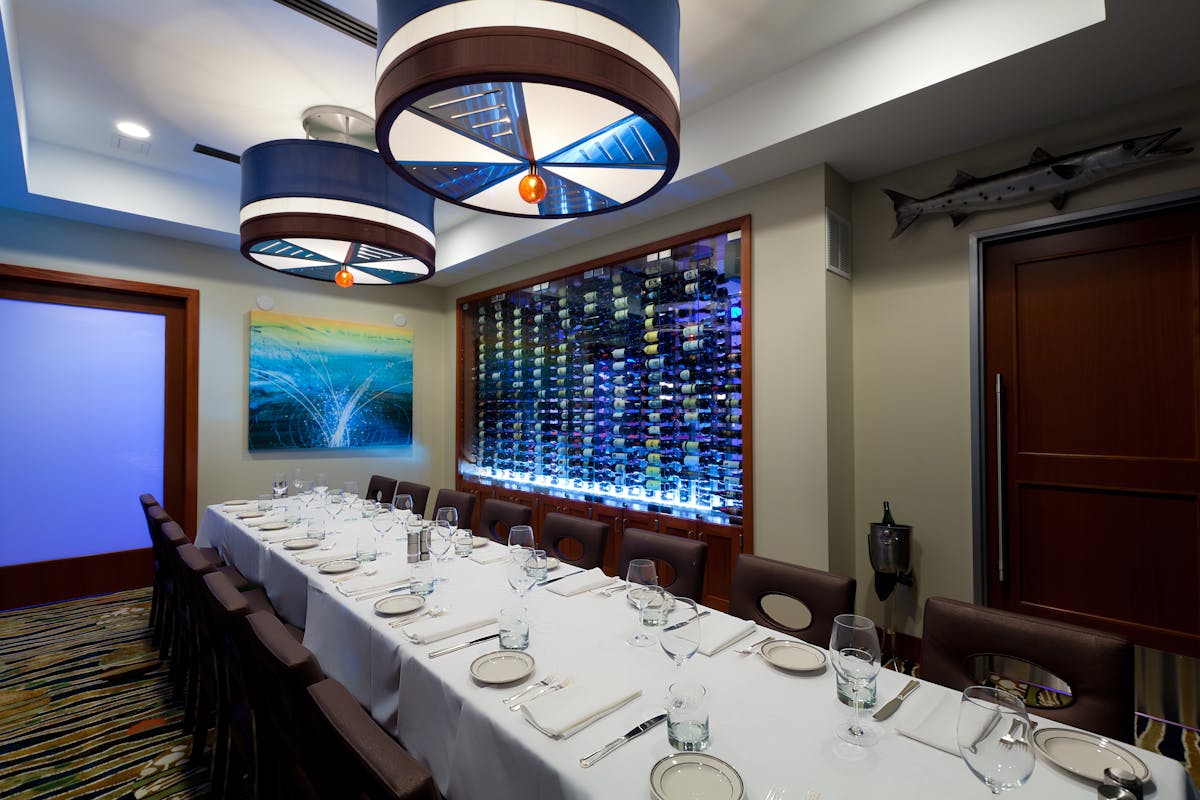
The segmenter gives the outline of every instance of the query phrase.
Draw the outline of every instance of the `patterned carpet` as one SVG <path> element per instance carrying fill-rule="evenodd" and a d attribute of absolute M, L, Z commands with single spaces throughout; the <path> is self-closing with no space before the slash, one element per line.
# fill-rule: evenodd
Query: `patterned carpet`
<path fill-rule="evenodd" d="M 189 741 L 179 729 L 183 711 L 172 695 L 165 664 L 160 665 L 148 639 L 149 589 L 141 589 L 0 614 L 0 797 L 12 800 L 91 798 L 150 800 L 197 798 L 207 796 L 206 768 L 186 763 Z"/>

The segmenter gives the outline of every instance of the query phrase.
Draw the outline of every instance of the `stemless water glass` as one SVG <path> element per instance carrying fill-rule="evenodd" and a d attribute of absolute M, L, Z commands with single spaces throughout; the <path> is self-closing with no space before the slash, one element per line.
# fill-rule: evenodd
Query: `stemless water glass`
<path fill-rule="evenodd" d="M 511 552 L 516 548 L 524 548 L 530 550 L 534 548 L 535 544 L 534 535 L 532 527 L 527 525 L 519 525 L 510 527 L 508 538 L 508 545 Z"/>
<path fill-rule="evenodd" d="M 530 622 L 528 612 L 525 606 L 514 605 L 501 608 L 498 618 L 499 638 L 500 648 L 504 650 L 526 650 L 529 645 Z"/>
<path fill-rule="evenodd" d="M 453 536 L 455 555 L 460 558 L 468 558 L 471 554 L 473 550 L 473 536 L 471 531 L 467 529 L 458 529 Z"/>
<path fill-rule="evenodd" d="M 288 489 L 288 483 L 284 473 L 275 473 L 272 486 L 273 495 L 275 500 L 279 500 L 286 496 Z"/>
<path fill-rule="evenodd" d="M 839 691 L 846 691 L 853 700 L 854 714 L 849 724 L 840 723 L 836 734 L 844 741 L 857 746 L 869 746 L 876 743 L 878 735 L 874 728 L 862 720 L 862 710 L 865 698 L 869 692 L 881 667 L 880 647 L 874 622 L 867 617 L 853 614 L 842 614 L 835 617 L 829 646 Z"/>
<path fill-rule="evenodd" d="M 655 638 L 647 633 L 643 632 L 641 620 L 644 609 L 651 599 L 651 593 L 646 591 L 645 587 L 658 585 L 656 569 L 653 561 L 649 559 L 634 559 L 629 562 L 627 576 L 627 599 L 638 609 L 637 626 L 634 634 L 626 642 L 635 646 L 649 646 L 655 642 Z"/>
<path fill-rule="evenodd" d="M 658 637 L 661 648 L 674 662 L 677 667 L 681 668 L 684 662 L 690 658 L 698 651 L 700 644 L 700 624 L 698 610 L 694 600 L 677 596 L 674 600 L 674 609 L 679 619 L 663 628 Z"/>
<path fill-rule="evenodd" d="M 265 512 L 271 510 L 273 503 L 273 495 L 264 493 L 257 496 L 257 507 L 259 511 Z"/>
<path fill-rule="evenodd" d="M 410 581 L 410 590 L 413 595 L 428 596 L 434 591 L 435 585 L 434 565 L 432 561 L 418 561 L 411 564 Z"/>
<path fill-rule="evenodd" d="M 960 753 L 974 775 L 986 785 L 995 796 L 1018 787 L 1029 779 L 1034 768 L 1035 758 L 1029 738 L 1030 724 L 1025 706 L 1021 699 L 1006 691 L 984 686 L 972 686 L 964 690 L 960 703 L 957 727 L 957 740 Z"/>

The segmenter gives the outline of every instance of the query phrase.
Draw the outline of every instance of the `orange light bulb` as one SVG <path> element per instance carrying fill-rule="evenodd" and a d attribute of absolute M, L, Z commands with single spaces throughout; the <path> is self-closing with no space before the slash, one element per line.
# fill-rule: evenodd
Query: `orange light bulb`
<path fill-rule="evenodd" d="M 354 284 L 354 275 L 344 267 L 336 273 L 334 279 L 335 283 L 340 287 L 347 288 Z"/>
<path fill-rule="evenodd" d="M 547 191 L 546 183 L 542 177 L 537 174 L 536 166 L 531 165 L 530 172 L 520 180 L 518 189 L 521 197 L 525 202 L 532 204 L 538 203 L 545 198 Z"/>

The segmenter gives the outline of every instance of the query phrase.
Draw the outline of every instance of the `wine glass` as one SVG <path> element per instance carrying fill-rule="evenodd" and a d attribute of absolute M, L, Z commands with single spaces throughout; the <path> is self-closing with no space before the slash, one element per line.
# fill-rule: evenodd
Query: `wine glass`
<path fill-rule="evenodd" d="M 322 473 L 318 473 L 314 481 L 313 488 L 319 498 L 323 498 L 329 487 L 329 482 L 327 474 Z"/>
<path fill-rule="evenodd" d="M 533 530 L 531 526 L 525 525 L 519 525 L 510 527 L 508 538 L 508 546 L 511 552 L 518 548 L 523 548 L 531 551 L 534 547 L 535 543 Z"/>
<path fill-rule="evenodd" d="M 1029 739 L 1030 724 L 1024 702 L 1015 695 L 993 687 L 973 686 L 964 690 L 960 703 L 957 727 L 957 740 L 960 753 L 971 771 L 995 796 L 1023 785 L 1032 774 L 1035 758 Z"/>
<path fill-rule="evenodd" d="M 532 555 L 532 549 L 518 547 L 512 551 L 513 557 L 507 565 L 507 579 L 510 586 L 519 597 L 524 597 L 537 581 L 536 576 L 532 575 L 526 567 L 526 563 Z"/>
<path fill-rule="evenodd" d="M 452 530 L 448 521 L 444 519 L 435 520 L 431 533 L 430 542 L 430 551 L 437 562 L 444 562 L 453 548 L 453 541 Z M 439 582 L 446 583 L 451 579 L 447 577 L 439 577 Z"/>
<path fill-rule="evenodd" d="M 877 742 L 878 735 L 873 727 L 863 722 L 861 714 L 864 700 L 881 667 L 880 647 L 874 622 L 867 617 L 853 614 L 842 614 L 835 617 L 829 647 L 839 689 L 844 689 L 853 700 L 854 714 L 849 724 L 840 723 L 836 734 L 844 741 L 857 746 L 871 746 Z"/>
<path fill-rule="evenodd" d="M 648 586 L 658 586 L 658 580 L 655 565 L 651 559 L 633 559 L 629 562 L 627 574 L 627 599 L 637 608 L 638 614 L 636 632 L 626 642 L 634 646 L 648 646 L 654 643 L 655 638 L 642 631 L 641 618 L 645 608 L 651 600 L 651 593 L 644 589 Z"/>
<path fill-rule="evenodd" d="M 302 468 L 294 468 L 292 483 L 296 495 L 299 495 L 304 481 Z"/>
<path fill-rule="evenodd" d="M 323 499 L 324 509 L 335 523 L 344 508 L 342 492 L 335 490 L 326 492 Z M 332 531 L 337 526 L 330 526 Z"/>
<path fill-rule="evenodd" d="M 343 501 L 347 507 L 352 505 L 359 499 L 359 489 L 357 481 L 349 481 L 344 483 L 342 492 L 343 496 Z"/>
<path fill-rule="evenodd" d="M 309 480 L 300 480 L 297 492 L 297 496 L 304 505 L 305 509 L 309 507 L 314 495 L 313 486 L 313 482 Z"/>
<path fill-rule="evenodd" d="M 456 508 L 452 507 L 444 507 L 437 509 L 434 518 L 435 524 L 441 521 L 446 521 L 449 527 L 451 536 L 457 530 L 458 524 L 458 513 Z"/>
<path fill-rule="evenodd" d="M 676 597 L 664 593 L 663 600 L 664 604 L 669 606 L 673 598 L 675 612 L 682 613 L 682 618 L 664 627 L 659 633 L 659 643 L 663 650 L 674 662 L 677 668 L 681 668 L 684 662 L 690 658 L 698 651 L 700 644 L 700 631 L 699 614 L 695 601 L 688 598 Z"/>

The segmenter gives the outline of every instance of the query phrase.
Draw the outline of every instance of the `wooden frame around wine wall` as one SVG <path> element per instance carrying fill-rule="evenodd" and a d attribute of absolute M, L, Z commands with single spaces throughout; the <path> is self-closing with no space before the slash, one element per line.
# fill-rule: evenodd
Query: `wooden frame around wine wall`
<path fill-rule="evenodd" d="M 741 552 L 753 552 L 753 428 L 752 331 L 754 320 L 751 304 L 752 292 L 751 274 L 752 270 L 751 217 L 747 215 L 708 226 L 566 267 L 457 298 L 456 303 L 456 348 L 457 370 L 456 393 L 455 466 L 456 479 L 463 480 L 460 466 L 464 453 L 464 432 L 468 423 L 467 413 L 473 414 L 473 405 L 466 400 L 474 394 L 474 383 L 466 357 L 466 338 L 470 321 L 464 313 L 466 304 L 501 293 L 526 289 L 541 283 L 568 277 L 601 267 L 617 265 L 633 259 L 720 234 L 740 232 L 741 254 L 741 304 L 744 318 L 750 321 L 742 327 L 742 359 L 741 366 L 742 392 L 742 533 Z"/>

